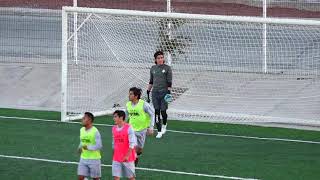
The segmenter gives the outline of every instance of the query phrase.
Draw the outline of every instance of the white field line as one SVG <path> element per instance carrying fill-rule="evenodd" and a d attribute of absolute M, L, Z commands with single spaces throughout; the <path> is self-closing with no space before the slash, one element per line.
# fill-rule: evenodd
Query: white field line
<path fill-rule="evenodd" d="M 257 179 L 249 178 L 245 178 L 229 176 L 217 175 L 206 174 L 187 172 L 170 170 L 156 169 L 148 168 L 136 167 L 137 170 L 147 171 L 160 172 L 172 174 L 176 174 L 193 176 L 206 177 L 219 178 L 223 179 L 242 180 L 259 180 Z M 79 163 L 77 162 L 68 161 L 54 160 L 46 159 L 29 157 L 15 156 L 4 155 L 0 155 L 1 158 L 17 159 L 28 160 L 37 161 L 54 163 L 65 164 L 72 164 L 76 165 Z M 110 165 L 102 164 L 103 167 L 113 167 Z"/>
<path fill-rule="evenodd" d="M 168 130 L 166 131 L 171 132 L 185 134 L 199 135 L 208 136 L 227 137 L 237 138 L 248 139 L 262 140 L 271 141 L 277 141 L 290 142 L 299 143 L 316 144 L 320 144 L 320 142 L 316 141 L 311 141 L 294 139 L 276 138 L 264 137 L 244 136 L 238 135 L 222 134 L 208 133 L 194 132 L 184 131 L 172 130 Z M 32 118 L 16 117 L 0 116 L 0 119 L 16 119 L 29 120 L 36 121 L 53 122 L 62 123 L 79 124 L 79 122 L 63 122 L 55 120 L 42 119 Z M 103 126 L 110 127 L 114 125 L 107 124 L 103 124 L 95 123 L 96 126 Z"/>

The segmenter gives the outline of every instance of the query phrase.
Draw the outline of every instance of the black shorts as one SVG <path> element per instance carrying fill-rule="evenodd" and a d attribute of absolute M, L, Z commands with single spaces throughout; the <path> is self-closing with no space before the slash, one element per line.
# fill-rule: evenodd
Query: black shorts
<path fill-rule="evenodd" d="M 159 110 L 163 111 L 168 109 L 168 104 L 169 103 L 165 102 L 164 98 L 167 93 L 168 95 L 168 90 L 162 90 L 158 91 L 152 91 L 152 102 L 155 110 Z"/>

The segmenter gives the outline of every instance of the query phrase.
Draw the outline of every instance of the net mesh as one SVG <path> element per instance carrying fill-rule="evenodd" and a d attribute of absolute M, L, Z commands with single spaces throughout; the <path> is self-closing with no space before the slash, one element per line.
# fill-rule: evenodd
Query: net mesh
<path fill-rule="evenodd" d="M 135 86 L 146 89 L 149 79 L 150 67 L 154 64 L 153 53 L 160 49 L 166 52 L 166 62 L 173 68 L 173 94 L 174 100 L 169 106 L 169 115 L 171 119 L 229 122 L 264 122 L 287 123 L 318 123 L 320 102 L 320 78 L 319 74 L 320 64 L 320 30 L 318 26 L 302 25 L 268 24 L 265 29 L 264 23 L 234 22 L 208 20 L 150 17 L 144 17 L 131 15 L 91 14 L 78 12 L 77 47 L 74 46 L 74 34 L 73 13 L 68 13 L 68 39 L 67 112 L 71 115 L 77 114 L 87 111 L 97 112 L 111 109 L 117 106 L 123 107 L 128 99 L 128 91 L 130 87 Z M 263 48 L 264 38 L 263 31 L 266 31 L 266 49 Z M 74 52 L 77 49 L 77 58 Z"/>

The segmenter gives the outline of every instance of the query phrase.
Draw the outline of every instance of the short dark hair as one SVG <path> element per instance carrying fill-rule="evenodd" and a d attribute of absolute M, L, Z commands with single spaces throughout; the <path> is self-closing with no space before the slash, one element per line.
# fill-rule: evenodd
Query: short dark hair
<path fill-rule="evenodd" d="M 91 121 L 92 123 L 94 120 L 94 115 L 90 112 L 86 112 L 84 113 L 88 118 L 89 116 L 89 118 Z"/>
<path fill-rule="evenodd" d="M 116 110 L 113 114 L 113 115 L 117 114 L 121 119 L 122 116 L 124 121 L 126 117 L 126 116 L 125 112 L 122 110 Z"/>
<path fill-rule="evenodd" d="M 154 59 L 158 58 L 157 57 L 157 56 L 162 55 L 164 55 L 163 51 L 156 51 L 154 54 Z"/>
<path fill-rule="evenodd" d="M 131 87 L 133 88 L 130 88 L 129 92 L 132 91 L 134 95 L 134 96 L 138 96 L 138 100 L 139 99 L 141 98 L 142 90 L 141 89 L 136 87 Z"/>

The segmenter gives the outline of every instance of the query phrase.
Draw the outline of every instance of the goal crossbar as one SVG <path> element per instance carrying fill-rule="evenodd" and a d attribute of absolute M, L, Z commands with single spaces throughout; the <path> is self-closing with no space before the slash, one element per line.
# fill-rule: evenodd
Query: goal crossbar
<path fill-rule="evenodd" d="M 261 17 L 243 16 L 232 16 L 214 15 L 192 14 L 178 13 L 156 12 L 145 11 L 127 10 L 113 9 L 93 8 L 73 7 L 69 6 L 65 6 L 61 9 L 66 12 L 92 13 L 97 14 L 123 15 L 132 16 L 148 17 L 165 18 L 189 19 L 200 20 L 224 21 L 231 22 L 244 22 L 253 23 L 272 24 L 295 25 L 297 25 L 320 26 L 320 21 L 318 20 L 301 19 L 297 20 L 298 19 L 282 18 L 269 18 L 271 17 L 265 18 Z"/>

